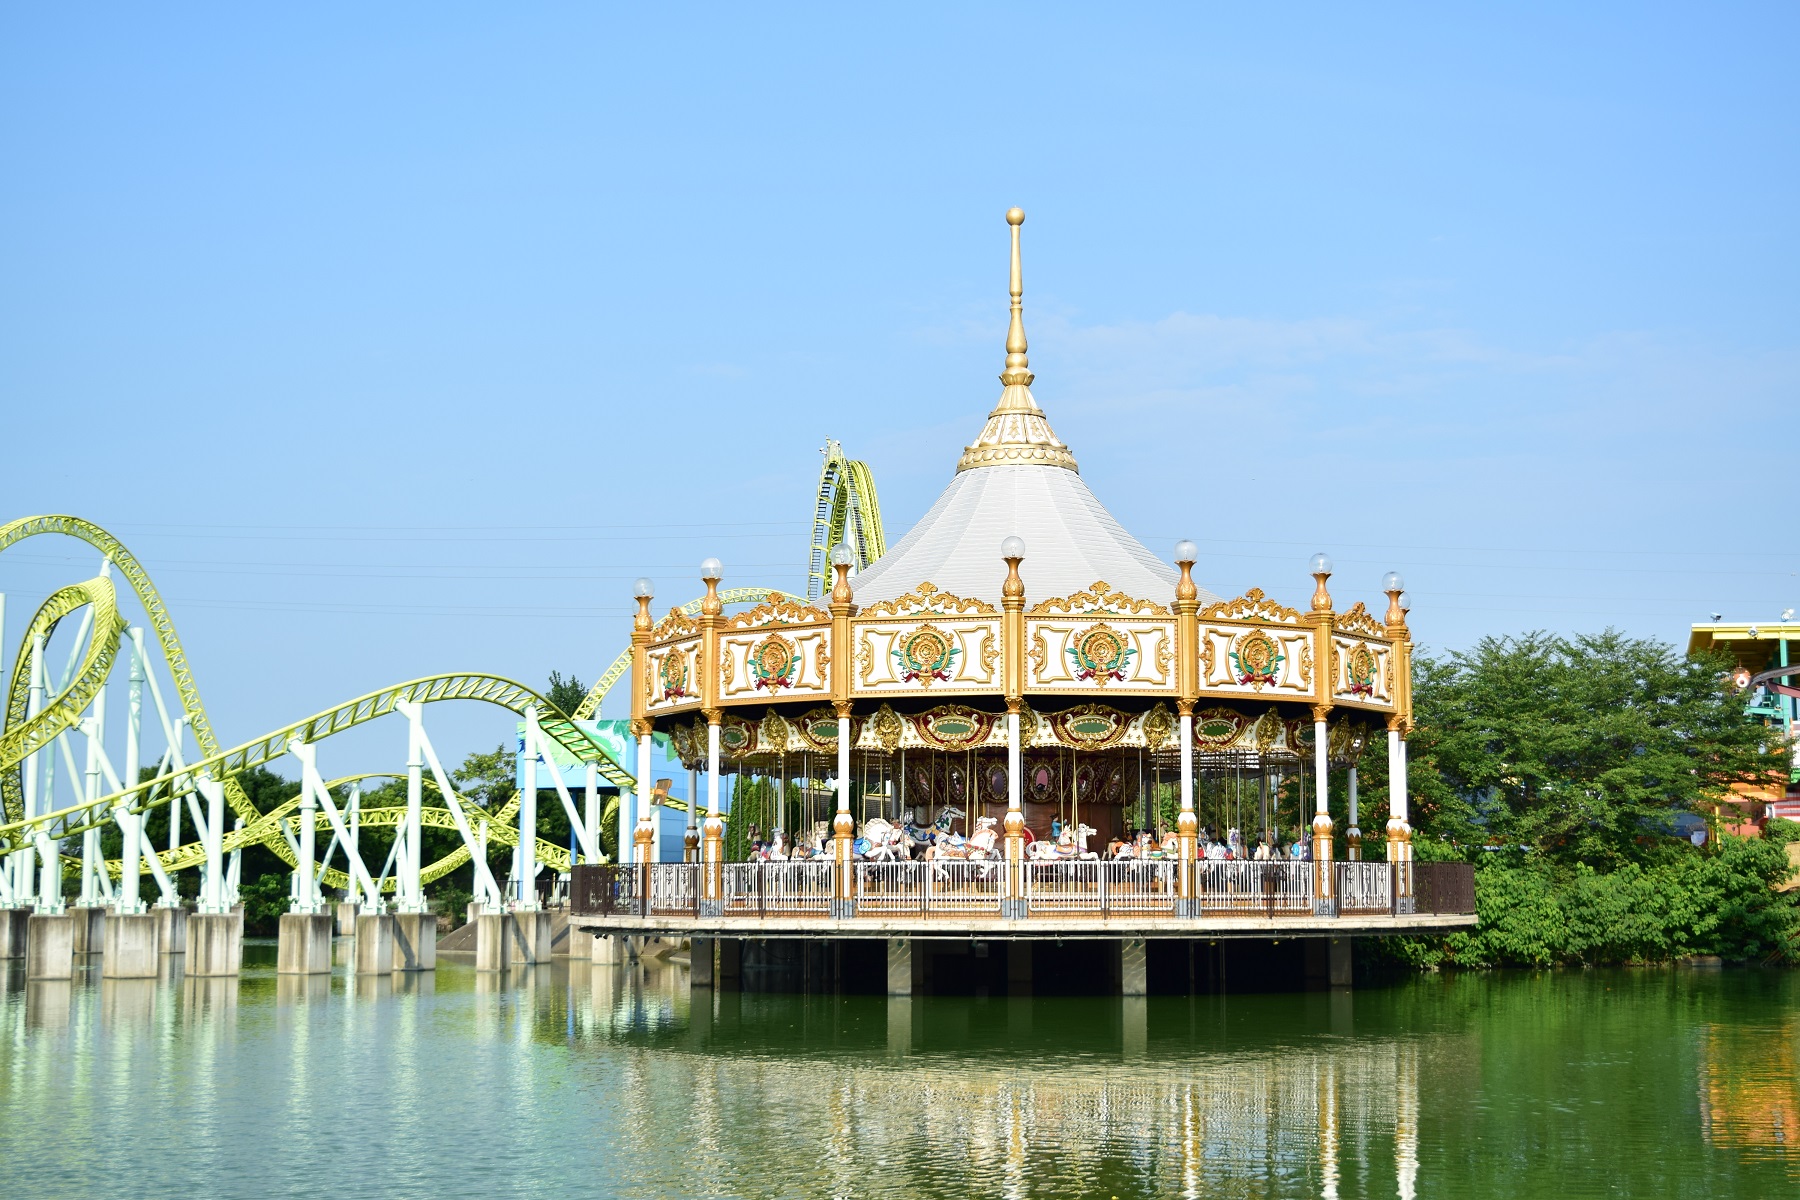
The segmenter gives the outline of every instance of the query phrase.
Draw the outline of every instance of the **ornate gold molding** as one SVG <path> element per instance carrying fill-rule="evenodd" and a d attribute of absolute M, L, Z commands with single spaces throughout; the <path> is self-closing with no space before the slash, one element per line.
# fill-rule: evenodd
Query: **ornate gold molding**
<path fill-rule="evenodd" d="M 1029 616 L 1080 615 L 1101 612 L 1111 615 L 1141 615 L 1167 617 L 1172 615 L 1170 608 L 1153 601 L 1136 598 L 1115 590 L 1103 581 L 1096 581 L 1085 591 L 1078 592 L 1066 597 L 1056 597 L 1045 600 L 1027 610 Z"/>
<path fill-rule="evenodd" d="M 700 626 L 696 619 L 683 613 L 679 607 L 674 607 L 651 632 L 651 640 L 659 642 L 698 633 Z"/>
<path fill-rule="evenodd" d="M 754 628 L 769 624 L 797 624 L 828 623 L 832 615 L 824 609 L 785 598 L 780 593 L 771 592 L 767 600 L 746 611 L 736 614 L 724 621 L 723 627 L 729 629 Z"/>
<path fill-rule="evenodd" d="M 1202 609 L 1197 616 L 1202 620 L 1213 619 L 1298 625 L 1303 623 L 1302 614 L 1296 610 L 1282 605 L 1268 598 L 1260 588 L 1252 588 L 1242 596 L 1234 599 L 1216 602 Z"/>
<path fill-rule="evenodd" d="M 990 604 L 977 598 L 963 598 L 941 590 L 927 581 L 919 584 L 913 591 L 891 600 L 874 602 L 860 610 L 859 617 L 964 614 L 999 615 L 999 611 Z M 910 606 L 918 606 L 915 612 L 904 611 Z"/>
<path fill-rule="evenodd" d="M 1359 601 L 1350 609 L 1336 618 L 1335 626 L 1339 632 L 1385 639 L 1387 631 L 1384 626 L 1373 618 L 1363 603 Z"/>

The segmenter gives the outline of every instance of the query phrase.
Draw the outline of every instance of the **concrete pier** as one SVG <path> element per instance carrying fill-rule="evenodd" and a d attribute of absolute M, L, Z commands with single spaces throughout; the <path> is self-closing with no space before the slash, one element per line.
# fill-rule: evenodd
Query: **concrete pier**
<path fill-rule="evenodd" d="M 394 964 L 394 918 L 392 914 L 383 913 L 379 914 L 361 913 L 356 918 L 354 973 L 359 976 L 391 974 Z"/>
<path fill-rule="evenodd" d="M 910 997 L 914 990 L 914 969 L 912 940 L 904 938 L 889 938 L 886 944 L 886 993 L 891 997 Z"/>
<path fill-rule="evenodd" d="M 542 909 L 513 913 L 515 934 L 511 940 L 510 963 L 519 965 L 549 963 L 552 956 L 552 914 Z"/>
<path fill-rule="evenodd" d="M 332 968 L 332 930 L 335 918 L 330 914 L 287 913 L 280 916 L 278 936 L 278 975 L 328 975 Z"/>
<path fill-rule="evenodd" d="M 476 971 L 481 972 L 497 972 L 505 970 L 509 962 L 508 943 L 514 916 L 508 913 L 482 912 L 477 914 Z"/>
<path fill-rule="evenodd" d="M 0 960 L 24 958 L 26 953 L 28 922 L 32 912 L 28 907 L 0 909 Z"/>
<path fill-rule="evenodd" d="M 105 927 L 107 918 L 107 910 L 101 906 L 71 906 L 68 911 L 74 920 L 73 951 L 76 955 L 99 954 L 103 952 Z"/>
<path fill-rule="evenodd" d="M 335 928 L 336 935 L 344 937 L 354 937 L 355 931 L 355 924 L 358 913 L 358 906 L 354 903 L 347 901 L 339 901 L 334 906 Z"/>
<path fill-rule="evenodd" d="M 430 913 L 400 913 L 395 916 L 393 941 L 394 949 L 392 970 L 405 972 L 434 971 L 436 963 L 437 931 L 437 916 Z"/>
<path fill-rule="evenodd" d="M 189 942 L 185 973 L 190 978 L 207 979 L 239 975 L 242 961 L 242 918 L 240 913 L 195 913 L 190 916 L 187 930 Z"/>
<path fill-rule="evenodd" d="M 59 914 L 32 913 L 27 923 L 26 980 L 71 980 L 73 976 L 74 917 L 67 913 Z"/>
<path fill-rule="evenodd" d="M 1027 997 L 1033 993 L 1033 976 L 1034 956 L 1032 943 L 1025 941 L 1014 941 L 1007 944 L 1007 978 L 1006 995 L 1014 997 Z"/>
<path fill-rule="evenodd" d="M 690 985 L 694 987 L 712 988 L 715 980 L 715 944 L 713 939 L 697 938 L 692 940 L 690 950 Z"/>
<path fill-rule="evenodd" d="M 151 913 L 135 914 L 110 914 L 104 924 L 101 973 L 103 979 L 114 980 L 154 979 L 158 976 L 159 960 L 156 916 Z"/>
<path fill-rule="evenodd" d="M 188 927 L 189 911 L 183 907 L 168 907 L 158 906 L 152 910 L 156 920 L 158 953 L 165 955 L 186 953 L 188 941 Z"/>
<path fill-rule="evenodd" d="M 1120 962 L 1120 995 L 1141 997 L 1148 995 L 1147 960 L 1144 938 L 1126 938 L 1119 941 Z"/>
<path fill-rule="evenodd" d="M 716 988 L 736 991 L 742 988 L 742 962 L 743 940 L 738 938 L 718 939 L 718 956 L 715 979 Z"/>
<path fill-rule="evenodd" d="M 1334 938 L 1329 940 L 1328 955 L 1328 974 L 1329 986 L 1333 988 L 1346 988 L 1353 985 L 1353 940 L 1346 938 Z"/>

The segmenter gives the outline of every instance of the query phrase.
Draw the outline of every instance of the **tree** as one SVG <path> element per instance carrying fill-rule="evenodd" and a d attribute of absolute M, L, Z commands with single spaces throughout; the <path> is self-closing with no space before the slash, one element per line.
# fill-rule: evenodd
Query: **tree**
<path fill-rule="evenodd" d="M 1745 717 L 1745 698 L 1723 686 L 1725 663 L 1708 658 L 1687 659 L 1668 644 L 1609 631 L 1569 638 L 1538 632 L 1511 638 L 1485 638 L 1470 651 L 1437 659 L 1421 656 L 1415 678 L 1416 731 L 1409 741 L 1416 824 L 1451 841 L 1528 847 L 1555 863 L 1584 863 L 1605 870 L 1679 853 L 1685 844 L 1665 836 L 1675 812 L 1705 813 L 1730 795 L 1730 784 L 1771 778 L 1783 761 L 1767 730 Z"/>
<path fill-rule="evenodd" d="M 565 715 L 572 716 L 586 698 L 587 688 L 575 675 L 563 676 L 559 671 L 551 670 L 545 697 Z"/>

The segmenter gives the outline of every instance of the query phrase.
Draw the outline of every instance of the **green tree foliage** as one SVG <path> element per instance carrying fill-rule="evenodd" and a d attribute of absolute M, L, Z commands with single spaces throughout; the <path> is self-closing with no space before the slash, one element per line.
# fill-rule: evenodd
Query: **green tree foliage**
<path fill-rule="evenodd" d="M 1664 835 L 1673 811 L 1704 813 L 1729 795 L 1731 783 L 1775 778 L 1782 761 L 1766 730 L 1745 717 L 1745 699 L 1722 688 L 1723 662 L 1682 657 L 1668 644 L 1609 632 L 1569 638 L 1542 633 L 1484 639 L 1469 652 L 1419 660 L 1415 681 L 1416 731 L 1408 743 L 1414 824 L 1437 838 L 1467 845 L 1492 844 L 1526 848 L 1559 865 L 1582 864 L 1603 871 L 1681 853 L 1680 844 Z"/>
<path fill-rule="evenodd" d="M 558 671 L 551 670 L 545 697 L 565 715 L 572 716 L 586 697 L 588 688 L 574 675 L 564 676 Z"/>

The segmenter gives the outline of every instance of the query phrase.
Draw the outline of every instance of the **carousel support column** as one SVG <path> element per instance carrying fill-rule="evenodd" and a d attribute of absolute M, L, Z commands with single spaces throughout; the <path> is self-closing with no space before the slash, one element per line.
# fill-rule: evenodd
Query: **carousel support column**
<path fill-rule="evenodd" d="M 831 594 L 832 640 L 831 685 L 838 722 L 837 755 L 837 811 L 833 821 L 834 849 L 834 886 L 830 912 L 833 918 L 854 917 L 856 910 L 853 855 L 855 823 L 850 811 L 851 753 L 851 618 L 855 610 L 848 575 L 856 556 L 848 545 L 842 542 L 830 552 L 835 579 Z"/>
<path fill-rule="evenodd" d="M 1335 661 L 1333 606 L 1327 583 L 1333 569 L 1331 559 L 1321 552 L 1310 559 L 1309 570 L 1316 582 L 1311 607 L 1314 638 L 1313 658 L 1322 668 L 1315 671 L 1316 693 L 1312 713 L 1314 724 L 1315 815 L 1312 822 L 1315 915 L 1338 916 L 1334 854 L 1333 826 L 1328 807 L 1328 776 L 1330 757 L 1328 722 L 1336 680 L 1331 671 L 1322 667 Z"/>
<path fill-rule="evenodd" d="M 698 823 L 699 797 L 698 767 L 690 767 L 687 812 L 687 822 L 683 840 L 683 862 L 689 864 L 696 863 L 699 859 L 700 833 Z"/>
<path fill-rule="evenodd" d="M 1196 864 L 1198 823 L 1194 803 L 1193 747 L 1193 725 L 1192 702 L 1178 700 L 1180 770 L 1179 791 L 1180 809 L 1177 820 L 1177 833 L 1179 852 L 1176 916 L 1196 917 L 1201 915 L 1201 901 L 1198 893 Z"/>
<path fill-rule="evenodd" d="M 704 824 L 702 848 L 703 872 L 703 891 L 701 901 L 701 916 L 722 917 L 725 904 L 723 885 L 723 821 L 720 814 L 719 802 L 721 762 L 721 713 L 716 708 L 706 711 L 708 735 L 707 778 L 707 816 Z"/>
<path fill-rule="evenodd" d="M 1199 691 L 1199 661 L 1198 590 L 1190 575 L 1197 556 L 1197 546 L 1189 539 L 1180 539 L 1173 550 L 1179 572 L 1174 607 L 1176 615 L 1176 673 L 1180 760 L 1180 811 L 1176 825 L 1179 850 L 1176 909 L 1177 916 L 1200 916 L 1201 910 L 1196 864 L 1198 823 L 1194 807 L 1193 746 L 1193 714 Z"/>
<path fill-rule="evenodd" d="M 1314 892 L 1314 911 L 1316 915 L 1338 916 L 1334 862 L 1333 824 L 1328 810 L 1328 782 L 1329 754 L 1327 721 L 1315 707 L 1314 735 L 1315 739 L 1316 812 L 1312 823 L 1315 885 Z"/>
<path fill-rule="evenodd" d="M 1015 535 L 1003 539 L 1001 551 L 1009 571 L 1002 589 L 1002 639 L 1007 710 L 1008 762 L 1008 809 L 1004 822 L 1006 882 L 1002 903 L 1002 917 L 1015 920 L 1028 916 L 1028 902 L 1025 891 L 1024 833 L 1025 825 L 1022 809 L 1022 750 L 1020 721 L 1023 702 L 1025 645 L 1023 616 L 1025 591 L 1018 569 L 1025 552 L 1024 540 Z"/>
<path fill-rule="evenodd" d="M 717 627 L 724 608 L 717 591 L 723 567 L 718 558 L 707 558 L 701 565 L 701 576 L 706 589 L 699 618 L 700 642 L 697 658 L 700 694 L 707 726 L 707 815 L 701 832 L 702 890 L 699 902 L 700 916 L 721 917 L 725 909 L 723 854 L 724 823 L 720 808 L 720 778 L 722 770 L 722 712 L 720 708 L 719 648 Z"/>
<path fill-rule="evenodd" d="M 652 723 L 646 718 L 639 718 L 632 723 L 632 731 L 637 740 L 637 777 L 636 781 L 638 822 L 634 835 L 634 861 L 646 872 L 652 859 L 654 837 L 653 818 L 653 784 L 650 777 L 653 770 L 652 749 Z"/>
<path fill-rule="evenodd" d="M 1346 832 L 1347 854 L 1349 861 L 1360 861 L 1362 857 L 1361 847 L 1362 835 L 1359 825 L 1358 804 L 1358 779 L 1356 766 L 1352 765 L 1347 769 L 1347 798 L 1348 824 Z"/>
<path fill-rule="evenodd" d="M 1390 800 L 1390 815 L 1386 831 L 1395 913 L 1408 914 L 1416 911 L 1412 872 L 1411 828 L 1409 822 L 1407 766 L 1407 737 L 1411 723 L 1411 689 L 1410 644 L 1403 581 L 1398 572 L 1388 571 L 1382 585 L 1390 603 L 1385 614 L 1385 630 L 1392 644 L 1387 692 L 1398 710 L 1388 721 Z"/>

